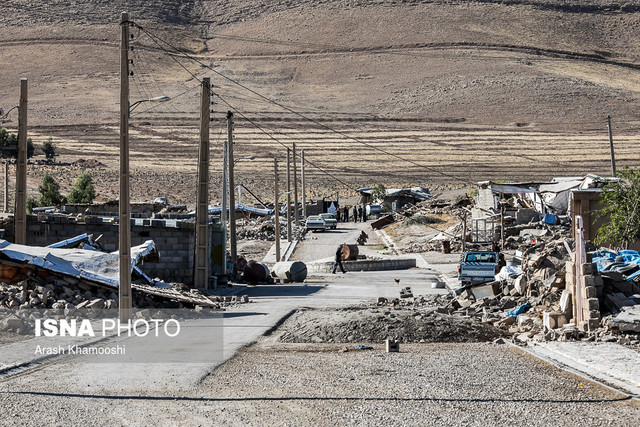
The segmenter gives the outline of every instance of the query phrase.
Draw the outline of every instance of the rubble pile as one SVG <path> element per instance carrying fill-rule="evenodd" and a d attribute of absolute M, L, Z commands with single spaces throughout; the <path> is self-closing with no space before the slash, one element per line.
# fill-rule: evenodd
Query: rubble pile
<path fill-rule="evenodd" d="M 490 324 L 484 324 L 472 318 L 440 312 L 439 303 L 430 296 L 416 298 L 412 302 L 396 299 L 389 301 L 380 298 L 375 306 L 368 305 L 349 307 L 336 310 L 298 310 L 278 331 L 278 340 L 282 342 L 295 343 L 381 343 L 388 339 L 396 340 L 405 343 L 446 342 L 487 342 L 505 336 L 504 332 Z"/>
<path fill-rule="evenodd" d="M 608 251 L 596 251 L 587 253 L 587 259 L 596 261 L 577 266 L 572 258 L 574 243 L 572 239 L 549 233 L 529 241 L 515 253 L 522 256 L 520 266 L 512 264 L 504 267 L 493 282 L 459 288 L 457 298 L 446 305 L 446 312 L 452 315 L 465 315 L 493 325 L 512 335 L 515 342 L 524 343 L 529 340 L 545 341 L 552 340 L 582 340 L 615 342 L 640 346 L 640 304 L 640 287 L 617 271 L 597 271 L 600 267 L 610 269 L 617 267 L 640 276 L 640 266 L 630 267 L 619 254 Z M 575 268 L 581 268 L 582 277 L 585 287 L 581 295 L 575 296 Z M 572 324 L 576 316 L 575 298 L 581 298 L 583 325 Z M 640 260 L 640 254 L 625 250 L 624 257 Z"/>
<path fill-rule="evenodd" d="M 39 310 L 52 310 L 56 313 L 71 316 L 83 309 L 93 311 L 118 309 L 118 298 L 117 291 L 94 286 L 78 281 L 74 283 L 58 280 L 50 280 L 46 282 L 39 278 L 25 280 L 14 284 L 0 283 L 0 330 L 9 331 L 15 331 L 21 328 L 19 322 L 11 321 L 13 315 L 20 310 L 28 309 Z M 180 284 L 172 284 L 171 288 L 157 288 L 147 285 L 133 284 L 133 306 L 137 309 L 163 309 L 198 308 L 206 307 L 212 309 L 219 309 L 241 303 L 250 302 L 246 296 L 210 297 L 205 296 L 195 289 L 183 289 Z"/>
<path fill-rule="evenodd" d="M 262 217 L 257 219 L 247 220 L 244 225 L 238 227 L 236 235 L 238 240 L 254 240 L 275 241 L 275 219 L 270 217 Z M 297 226 L 292 222 L 292 236 L 293 240 L 302 240 L 304 235 L 305 230 L 304 226 Z M 280 227 L 281 239 L 287 239 L 287 230 L 286 221 L 280 221 Z"/>

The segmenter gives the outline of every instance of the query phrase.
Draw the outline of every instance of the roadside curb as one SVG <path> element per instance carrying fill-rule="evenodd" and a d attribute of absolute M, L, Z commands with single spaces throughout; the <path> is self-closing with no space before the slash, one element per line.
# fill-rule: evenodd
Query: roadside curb
<path fill-rule="evenodd" d="M 548 348 L 544 348 L 537 343 L 530 343 L 526 346 L 521 346 L 508 342 L 509 345 L 558 368 L 590 381 L 598 384 L 610 390 L 624 395 L 635 400 L 640 401 L 640 388 L 601 372 L 597 372 L 592 368 L 569 358 L 559 353 Z"/>

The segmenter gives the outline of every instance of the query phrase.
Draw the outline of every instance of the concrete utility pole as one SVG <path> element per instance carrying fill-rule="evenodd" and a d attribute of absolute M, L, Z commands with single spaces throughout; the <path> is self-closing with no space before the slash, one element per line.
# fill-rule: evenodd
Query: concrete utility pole
<path fill-rule="evenodd" d="M 609 114 L 607 117 L 607 123 L 609 139 L 610 144 L 611 162 L 612 176 L 615 176 L 616 172 L 615 159 L 614 153 L 613 138 L 612 134 L 611 117 Z"/>
<path fill-rule="evenodd" d="M 228 160 L 229 174 L 228 178 L 229 182 L 229 220 L 230 242 L 230 252 L 232 263 L 235 264 L 237 256 L 236 237 L 236 233 L 235 210 L 236 206 L 235 197 L 234 168 L 233 141 L 233 112 L 227 111 L 227 118 L 228 142 Z"/>
<path fill-rule="evenodd" d="M 200 127 L 200 143 L 198 157 L 198 188 L 196 196 L 196 219 L 194 281 L 194 288 L 200 288 L 209 289 L 209 229 L 208 225 L 209 185 L 209 145 L 211 90 L 210 77 L 204 77 L 202 81 L 201 109 L 200 116 L 201 120 Z"/>
<path fill-rule="evenodd" d="M 305 220 L 307 216 L 306 205 L 306 198 L 305 175 L 305 168 L 304 153 L 304 149 L 302 149 L 301 152 L 301 177 L 302 195 L 302 213 L 304 219 L 305 217 Z"/>
<path fill-rule="evenodd" d="M 463 227 L 462 236 L 462 252 L 465 252 L 466 248 L 466 244 L 467 224 L 467 213 L 463 211 L 462 218 L 462 223 Z"/>
<path fill-rule="evenodd" d="M 294 192 L 294 210 L 293 208 L 294 215 L 294 219 L 296 226 L 299 226 L 299 222 L 298 199 L 298 183 L 297 176 L 296 153 L 296 146 L 294 141 L 293 143 L 292 158 L 293 170 Z"/>
<path fill-rule="evenodd" d="M 287 195 L 286 200 L 287 206 L 286 210 L 287 220 L 287 241 L 290 242 L 292 241 L 291 235 L 292 235 L 291 209 L 291 167 L 290 163 L 291 157 L 289 148 L 287 148 L 287 169 L 286 173 L 287 183 Z"/>
<path fill-rule="evenodd" d="M 274 204 L 275 218 L 275 234 L 276 256 L 276 262 L 279 262 L 281 259 L 280 236 L 279 204 L 278 167 L 277 158 L 274 158 L 274 196 L 275 200 Z"/>
<path fill-rule="evenodd" d="M 8 189 L 9 187 L 8 183 L 9 179 L 8 167 L 8 163 L 9 162 L 5 161 L 4 166 L 4 201 L 3 212 L 6 213 L 8 212 L 8 203 L 9 193 Z"/>
<path fill-rule="evenodd" d="M 15 230 L 15 244 L 26 245 L 26 197 L 27 175 L 27 110 L 28 106 L 27 91 L 27 78 L 22 78 L 20 82 L 20 88 L 18 138 L 18 154 L 16 174 L 16 204 L 14 212 Z"/>
<path fill-rule="evenodd" d="M 120 22 L 121 34 L 120 81 L 121 86 L 120 97 L 120 177 L 119 222 L 119 319 L 121 323 L 131 319 L 132 302 L 131 287 L 131 256 L 130 249 L 131 245 L 130 226 L 129 161 L 129 72 L 129 62 L 128 58 L 129 46 L 129 24 L 128 13 L 122 12 Z"/>
<path fill-rule="evenodd" d="M 227 272 L 226 268 L 227 264 L 227 217 L 227 210 L 228 206 L 227 197 L 227 173 L 228 151 L 228 141 L 225 140 L 223 150 L 223 168 L 222 197 L 222 201 L 221 222 L 223 226 L 223 232 L 222 271 L 223 276 L 226 276 Z"/>

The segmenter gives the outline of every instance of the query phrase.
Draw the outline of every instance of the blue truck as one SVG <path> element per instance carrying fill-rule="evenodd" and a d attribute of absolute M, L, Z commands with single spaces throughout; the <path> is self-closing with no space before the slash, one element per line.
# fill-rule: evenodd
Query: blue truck
<path fill-rule="evenodd" d="M 462 254 L 460 263 L 458 267 L 458 280 L 461 281 L 462 286 L 474 285 L 493 281 L 495 276 L 500 270 L 500 253 L 493 251 L 467 251 Z"/>

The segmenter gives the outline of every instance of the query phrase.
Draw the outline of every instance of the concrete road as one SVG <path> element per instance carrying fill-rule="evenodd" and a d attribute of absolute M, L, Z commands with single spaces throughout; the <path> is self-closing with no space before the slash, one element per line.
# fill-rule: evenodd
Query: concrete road
<path fill-rule="evenodd" d="M 369 255 L 376 255 L 376 253 L 382 253 L 384 244 L 376 235 L 371 227 L 371 221 L 363 223 L 361 222 L 355 223 L 351 222 L 345 223 L 338 223 L 337 230 L 328 230 L 324 232 L 310 232 L 306 234 L 305 240 L 298 245 L 291 258 L 292 261 L 301 261 L 307 263 L 323 260 L 333 260 L 338 246 L 345 243 L 354 245 L 363 230 L 370 237 L 366 245 L 359 247 L 361 253 Z"/>
<path fill-rule="evenodd" d="M 305 284 L 273 285 L 236 288 L 239 293 L 248 295 L 251 302 L 225 312 L 222 322 L 209 319 L 194 320 L 182 322 L 182 331 L 178 339 L 160 341 L 147 338 L 114 338 L 102 344 L 111 347 L 118 345 L 125 346 L 130 354 L 144 353 L 152 360 L 169 360 L 173 363 L 107 363 L 110 357 L 82 355 L 55 361 L 44 365 L 34 373 L 9 381 L 25 381 L 35 384 L 42 384 L 40 380 L 54 376 L 58 388 L 82 393 L 98 389 L 105 393 L 130 393 L 188 389 L 194 387 L 217 366 L 230 358 L 241 348 L 251 344 L 270 329 L 274 327 L 289 313 L 301 307 L 339 307 L 372 300 L 379 296 L 390 298 L 399 297 L 399 287 L 411 286 L 415 294 L 441 293 L 446 291 L 431 289 L 430 283 L 436 280 L 435 274 L 427 270 L 414 269 L 402 271 L 376 272 L 364 272 L 330 275 L 311 275 Z M 3 348 L 3 352 L 22 351 L 21 358 L 26 362 L 35 359 L 32 348 L 24 342 Z M 185 363 L 175 363 L 175 357 L 167 359 L 167 355 L 178 355 Z M 400 286 L 396 284 L 395 279 L 400 279 Z"/>

